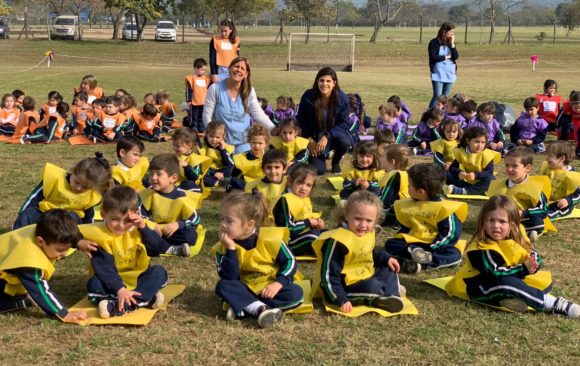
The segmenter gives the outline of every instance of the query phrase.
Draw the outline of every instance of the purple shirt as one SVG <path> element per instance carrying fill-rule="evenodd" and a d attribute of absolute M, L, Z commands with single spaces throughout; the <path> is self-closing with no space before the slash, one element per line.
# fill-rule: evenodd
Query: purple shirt
<path fill-rule="evenodd" d="M 519 134 L 519 139 L 532 140 L 537 134 L 537 133 L 547 128 L 548 126 L 547 122 L 543 118 L 539 117 L 533 118 L 529 116 L 526 112 L 522 112 L 520 116 L 516 122 L 518 124 Z"/>
<path fill-rule="evenodd" d="M 395 138 L 395 143 L 399 144 L 406 142 L 406 133 L 408 126 L 404 123 L 400 121 L 396 118 L 394 120 L 391 124 L 388 124 L 383 121 L 381 117 L 378 117 L 376 122 L 377 130 L 391 130 Z"/>
<path fill-rule="evenodd" d="M 497 143 L 504 140 L 499 123 L 494 117 L 490 123 L 486 123 L 476 118 L 468 124 L 468 128 L 476 127 L 480 127 L 484 128 L 487 132 L 488 136 L 488 141 Z"/>
<path fill-rule="evenodd" d="M 467 124 L 465 119 L 461 114 L 457 113 L 445 113 L 444 119 L 448 119 L 453 120 L 459 122 L 460 128 L 462 128 L 463 129 Z"/>
<path fill-rule="evenodd" d="M 426 121 L 421 121 L 417 126 L 413 132 L 412 139 L 418 143 L 426 142 L 428 144 L 432 141 L 439 139 L 441 137 L 436 128 L 429 126 Z"/>
<path fill-rule="evenodd" d="M 400 121 L 406 124 L 409 122 L 412 116 L 412 113 L 409 107 L 402 101 L 401 102 L 401 112 L 398 118 Z"/>
<path fill-rule="evenodd" d="M 284 110 L 277 109 L 273 111 L 273 114 L 276 121 L 280 122 L 288 118 L 294 118 L 295 114 L 292 108 L 289 108 L 284 111 Z"/>

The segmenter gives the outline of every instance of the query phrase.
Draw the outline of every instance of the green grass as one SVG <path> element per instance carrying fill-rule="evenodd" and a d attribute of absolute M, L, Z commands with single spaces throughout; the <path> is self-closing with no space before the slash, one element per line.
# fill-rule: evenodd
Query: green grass
<path fill-rule="evenodd" d="M 444 293 L 422 283 L 424 279 L 452 274 L 455 269 L 423 273 L 417 276 L 402 275 L 401 280 L 419 311 L 420 316 L 403 316 L 386 319 L 371 315 L 353 319 L 325 313 L 318 304 L 313 314 L 287 317 L 281 325 L 264 331 L 257 330 L 253 321 L 225 322 L 220 303 L 212 291 L 218 278 L 208 248 L 217 241 L 217 209 L 222 193 L 217 191 L 201 208 L 200 214 L 208 232 L 202 253 L 193 259 L 154 258 L 152 262 L 164 265 L 170 274 L 170 282 L 187 284 L 186 292 L 170 304 L 167 311 L 159 313 L 148 327 L 79 327 L 48 320 L 39 309 L 1 315 L 0 364 L 257 364 L 424 364 L 578 364 L 580 360 L 579 322 L 542 314 L 509 314 L 449 297 Z M 107 93 L 123 86 L 139 98 L 147 92 L 167 88 L 176 104 L 183 100 L 183 76 L 189 72 L 193 57 L 207 56 L 207 43 L 180 44 L 134 43 L 105 41 L 85 42 L 10 41 L 0 43 L 0 94 L 19 87 L 43 103 L 49 90 L 60 90 L 69 102 L 74 88 L 85 74 L 94 73 Z M 540 91 L 545 78 L 556 78 L 563 96 L 578 87 L 579 45 L 552 45 L 482 46 L 460 44 L 459 79 L 453 91 L 466 93 L 479 101 L 494 99 L 509 103 L 519 112 L 523 98 Z M 418 117 L 431 95 L 425 44 L 380 42 L 377 46 L 360 41 L 357 45 L 358 72 L 339 74 L 341 87 L 348 92 L 360 92 L 367 105 L 370 115 L 376 118 L 378 105 L 392 94 L 400 94 Z M 65 168 L 98 149 L 114 162 L 114 146 L 72 147 L 67 145 L 27 146 L 1 144 L 0 149 L 0 230 L 8 231 L 20 206 L 39 179 L 41 168 L 47 160 Z M 245 42 L 243 52 L 252 62 L 252 79 L 258 94 L 272 100 L 282 93 L 298 100 L 305 89 L 311 87 L 315 73 L 311 71 L 284 72 L 286 47 L 264 43 Z M 580 255 L 578 222 L 564 221 L 557 224 L 560 233 L 543 236 L 538 246 L 554 279 L 554 293 L 580 301 L 580 281 L 576 273 Z M 72 305 L 86 295 L 86 260 L 80 253 L 57 263 L 57 271 L 51 284 L 67 305 Z M 37 63 L 47 49 L 54 49 L 57 54 L 133 61 L 156 64 L 118 64 L 90 59 L 82 60 L 58 56 L 50 70 L 43 66 L 27 73 L 15 73 Z M 321 177 L 314 192 L 313 203 L 328 218 L 333 205 L 330 186 Z M 471 203 L 463 237 L 469 239 L 481 203 Z M 172 151 L 169 144 L 147 144 L 146 156 Z M 527 56 L 539 52 L 541 62 L 536 72 L 532 72 Z M 312 276 L 313 264 L 301 264 L 301 270 L 308 276 Z M 386 230 L 377 242 L 379 246 L 395 232 Z M 537 156 L 536 171 L 544 157 Z M 526 60 L 502 63 L 493 62 L 518 59 Z M 544 64 L 544 59 L 561 65 Z"/>

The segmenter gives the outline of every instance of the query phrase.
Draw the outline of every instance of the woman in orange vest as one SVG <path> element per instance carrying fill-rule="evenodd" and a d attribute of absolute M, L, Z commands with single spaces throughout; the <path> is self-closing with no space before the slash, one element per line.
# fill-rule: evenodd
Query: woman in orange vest
<path fill-rule="evenodd" d="M 232 60 L 238 56 L 239 56 L 239 46 L 240 40 L 237 35 L 237 31 L 233 20 L 228 18 L 221 21 L 220 26 L 220 34 L 212 37 L 209 48 L 210 69 L 213 83 L 216 83 L 228 77 L 228 68 Z"/>

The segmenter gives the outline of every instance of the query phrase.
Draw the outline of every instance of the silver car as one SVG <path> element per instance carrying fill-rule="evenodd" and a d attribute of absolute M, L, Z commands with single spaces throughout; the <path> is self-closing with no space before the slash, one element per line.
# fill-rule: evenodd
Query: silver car
<path fill-rule="evenodd" d="M 0 38 L 7 39 L 9 38 L 10 34 L 10 29 L 8 24 L 4 20 L 0 20 Z"/>

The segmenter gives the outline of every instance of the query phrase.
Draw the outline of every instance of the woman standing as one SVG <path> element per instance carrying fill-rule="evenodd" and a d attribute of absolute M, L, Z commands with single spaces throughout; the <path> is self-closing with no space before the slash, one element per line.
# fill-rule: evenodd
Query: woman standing
<path fill-rule="evenodd" d="M 457 68 L 456 61 L 459 56 L 455 46 L 454 24 L 447 22 L 441 25 L 437 37 L 431 40 L 428 45 L 429 63 L 433 92 L 433 96 L 429 105 L 429 108 L 436 106 L 437 98 L 444 94 L 448 96 L 450 94 L 452 87 L 456 80 L 456 74 Z"/>
<path fill-rule="evenodd" d="M 206 127 L 213 120 L 225 122 L 226 128 L 226 139 L 227 143 L 235 146 L 234 154 L 250 150 L 247 141 L 247 132 L 250 126 L 250 113 L 254 119 L 254 123 L 259 123 L 263 124 L 270 130 L 275 127 L 268 117 L 263 111 L 257 99 L 256 92 L 252 86 L 250 66 L 246 58 L 242 57 L 237 57 L 232 60 L 228 69 L 228 77 L 220 82 L 212 84 L 209 88 L 205 100 L 203 112 L 203 121 Z"/>
<path fill-rule="evenodd" d="M 220 21 L 220 34 L 212 36 L 209 47 L 209 60 L 212 82 L 216 83 L 228 77 L 228 68 L 232 60 L 238 56 L 239 56 L 239 46 L 240 40 L 238 36 L 234 22 L 230 18 Z"/>
<path fill-rule="evenodd" d="M 355 141 L 349 130 L 349 97 L 340 90 L 336 72 L 331 67 L 323 67 L 317 74 L 312 89 L 306 90 L 301 99 L 298 111 L 297 118 L 303 137 L 309 139 L 308 149 L 310 154 L 310 163 L 316 167 L 318 174 L 324 174 L 326 170 L 326 160 L 330 151 L 334 149 L 334 155 L 332 159 L 332 173 L 340 173 L 339 162 L 343 155 L 351 149 Z"/>

